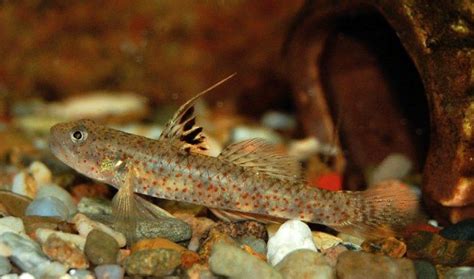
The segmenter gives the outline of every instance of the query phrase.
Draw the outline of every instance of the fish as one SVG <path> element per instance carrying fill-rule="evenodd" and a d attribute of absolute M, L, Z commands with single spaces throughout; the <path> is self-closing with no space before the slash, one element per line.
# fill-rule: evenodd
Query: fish
<path fill-rule="evenodd" d="M 116 201 L 120 210 L 116 213 L 126 215 L 133 220 L 133 211 L 146 211 L 143 198 L 132 197 L 138 194 L 164 199 L 198 204 L 228 215 L 257 220 L 280 220 L 297 219 L 305 222 L 325 225 L 336 230 L 364 236 L 383 236 L 399 234 L 406 226 L 418 222 L 422 216 L 418 196 L 406 185 L 397 181 L 388 181 L 364 191 L 329 191 L 309 186 L 305 179 L 299 162 L 261 139 L 251 139 L 229 145 L 216 157 L 206 155 L 207 143 L 202 127 L 196 124 L 194 105 L 197 99 L 232 77 L 231 75 L 193 97 L 181 106 L 166 125 L 160 137 L 156 140 L 116 130 L 86 119 L 56 124 L 50 130 L 49 146 L 53 154 L 61 161 L 85 176 L 113 186 L 119 189 Z"/>

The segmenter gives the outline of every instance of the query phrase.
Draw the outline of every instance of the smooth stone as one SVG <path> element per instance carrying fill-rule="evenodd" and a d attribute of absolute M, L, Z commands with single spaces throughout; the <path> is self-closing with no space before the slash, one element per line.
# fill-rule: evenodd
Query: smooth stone
<path fill-rule="evenodd" d="M 204 261 L 202 262 L 207 262 L 211 254 L 213 247 L 216 243 L 225 243 L 232 246 L 239 247 L 239 243 L 231 237 L 226 233 L 218 230 L 211 230 L 206 238 L 201 245 L 198 251 L 200 258 Z"/>
<path fill-rule="evenodd" d="M 185 222 L 181 220 L 174 218 L 162 218 L 164 219 L 152 220 L 144 220 L 138 222 L 137 231 L 136 235 L 137 239 L 150 238 L 155 238 L 159 237 L 168 239 L 174 242 L 179 242 L 183 241 L 188 240 L 192 237 L 192 233 L 191 226 Z"/>
<path fill-rule="evenodd" d="M 67 220 L 69 216 L 69 211 L 65 204 L 62 201 L 55 197 L 48 196 L 36 199 L 27 207 L 25 215 L 30 216 L 41 216 L 56 217 L 62 220 Z"/>
<path fill-rule="evenodd" d="M 400 258 L 404 256 L 407 250 L 406 244 L 403 242 L 393 237 L 389 237 L 387 238 L 375 239 L 367 240 L 362 243 L 361 247 L 363 251 L 379 255 L 384 255 L 396 258 Z"/>
<path fill-rule="evenodd" d="M 108 234 L 114 238 L 117 242 L 120 248 L 126 246 L 126 240 L 125 236 L 121 233 L 116 231 L 109 227 L 99 222 L 94 221 L 89 218 L 83 214 L 78 213 L 73 217 L 72 222 L 74 223 L 75 227 L 79 234 L 85 237 L 93 230 L 96 229 L 100 230 Z"/>
<path fill-rule="evenodd" d="M 266 255 L 267 251 L 267 246 L 264 240 L 256 237 L 252 235 L 248 235 L 239 239 L 239 242 L 250 247 L 257 253 L 261 254 Z"/>
<path fill-rule="evenodd" d="M 285 278 L 296 278 L 319 279 L 331 279 L 335 278 L 335 269 L 330 266 L 328 262 L 323 255 L 317 252 L 310 250 L 305 249 L 301 249 L 292 252 L 289 254 L 274 267 Z"/>
<path fill-rule="evenodd" d="M 285 256 L 293 251 L 300 249 L 307 249 L 315 251 L 317 250 L 313 241 L 312 233 L 309 227 L 305 223 L 298 220 L 290 220 L 282 224 L 274 236 L 269 239 L 267 246 L 267 257 L 270 263 L 274 266 L 280 262 Z"/>
<path fill-rule="evenodd" d="M 283 278 L 281 274 L 265 262 L 247 253 L 241 249 L 232 245 L 222 243 L 218 243 L 214 245 L 209 261 L 209 265 L 212 271 L 217 274 L 236 279 L 255 278 L 259 278 L 263 279 L 270 278 Z"/>
<path fill-rule="evenodd" d="M 29 234 L 33 233 L 38 229 L 42 228 L 45 229 L 58 230 L 59 228 L 63 228 L 68 225 L 68 224 L 56 217 L 40 216 L 24 216 L 20 218 L 23 220 L 23 221 L 25 228 L 26 233 Z"/>
<path fill-rule="evenodd" d="M 98 265 L 94 270 L 97 279 L 120 279 L 124 278 L 124 270 L 121 266 L 117 265 Z"/>
<path fill-rule="evenodd" d="M 265 127 L 255 126 L 257 127 L 240 125 L 232 129 L 230 138 L 232 143 L 238 142 L 250 139 L 258 138 L 263 139 L 268 142 L 272 144 L 279 144 L 283 141 L 280 135 L 276 132 L 271 129 Z"/>
<path fill-rule="evenodd" d="M 378 278 L 393 279 L 397 278 L 416 279 L 416 274 L 413 262 L 408 259 L 396 259 L 386 256 L 381 256 L 363 252 L 346 251 L 339 256 L 336 268 L 337 278 L 344 279 L 367 279 Z"/>
<path fill-rule="evenodd" d="M 312 232 L 313 240 L 315 245 L 317 249 L 322 250 L 328 249 L 336 246 L 343 242 L 343 240 L 335 236 L 322 232 L 315 231 L 317 232 Z"/>
<path fill-rule="evenodd" d="M 73 215 L 77 212 L 77 208 L 70 193 L 63 188 L 53 184 L 48 184 L 50 185 L 45 185 L 41 187 L 37 193 L 35 200 L 38 199 L 45 197 L 49 197 L 49 196 L 57 198 L 62 201 L 64 205 L 68 208 L 69 215 Z"/>
<path fill-rule="evenodd" d="M 10 261 L 6 257 L 2 256 L 0 256 L 0 276 L 7 274 L 11 272 L 12 268 Z"/>
<path fill-rule="evenodd" d="M 465 240 L 474 241 L 474 219 L 468 219 L 449 226 L 445 228 L 439 232 L 440 235 L 447 239 L 456 240 Z"/>
<path fill-rule="evenodd" d="M 409 158 L 402 154 L 394 153 L 387 156 L 373 171 L 369 178 L 369 185 L 373 185 L 387 180 L 396 179 L 401 179 L 408 175 L 413 168 L 413 164 Z"/>
<path fill-rule="evenodd" d="M 15 265 L 19 267 L 21 270 L 26 271 L 39 278 L 47 277 L 58 278 L 66 273 L 68 269 L 67 267 L 59 263 L 50 261 L 43 253 L 40 246 L 35 242 L 23 236 L 9 232 L 0 235 L 0 242 L 2 242 L 11 248 L 12 254 L 11 259 Z"/>
<path fill-rule="evenodd" d="M 110 215 L 112 214 L 112 210 L 111 201 L 109 200 L 98 198 L 93 198 L 83 197 L 80 201 L 77 206 L 78 211 L 83 214 L 88 215 Z"/>
<path fill-rule="evenodd" d="M 407 247 L 407 257 L 414 259 L 422 259 L 430 261 L 434 264 L 438 264 L 450 266 L 470 265 L 474 265 L 474 243 L 470 241 L 452 240 L 448 240 L 437 234 L 423 231 L 419 231 L 412 234 L 410 238 L 406 241 Z"/>
<path fill-rule="evenodd" d="M 152 239 L 144 239 L 140 240 L 133 245 L 130 250 L 132 254 L 141 250 L 152 249 L 169 249 L 174 250 L 178 252 L 182 252 L 186 250 L 186 248 L 167 239 L 163 238 L 156 238 Z"/>
<path fill-rule="evenodd" d="M 117 258 L 120 248 L 117 242 L 113 237 L 106 233 L 100 230 L 94 229 L 88 234 L 84 249 L 84 253 L 93 265 L 114 264 L 117 262 Z"/>
<path fill-rule="evenodd" d="M 6 208 L 9 214 L 15 217 L 21 217 L 25 215 L 25 211 L 28 206 L 32 201 L 31 199 L 26 196 L 20 195 L 10 191 L 4 190 L 0 190 L 0 200 L 2 203 Z"/>
<path fill-rule="evenodd" d="M 337 260 L 339 256 L 339 255 L 348 250 L 344 245 L 339 245 L 323 250 L 322 253 L 326 259 L 329 264 L 330 265 L 334 267 L 336 266 Z"/>
<path fill-rule="evenodd" d="M 54 235 L 54 236 L 63 240 L 63 241 L 72 243 L 76 246 L 81 250 L 83 251 L 86 242 L 86 238 L 82 236 L 75 234 L 68 233 L 42 228 L 38 228 L 35 232 L 35 236 L 38 241 L 42 244 L 46 242 L 50 236 Z"/>
<path fill-rule="evenodd" d="M 13 193 L 15 193 L 19 195 L 25 196 L 31 199 L 35 198 L 38 188 L 38 186 L 33 176 L 25 171 L 20 172 L 14 176 L 11 189 Z"/>
<path fill-rule="evenodd" d="M 190 268 L 186 270 L 186 276 L 185 278 L 207 279 L 220 279 L 223 277 L 219 276 L 218 276 L 211 272 L 208 266 L 208 265 L 201 264 L 197 263 L 199 264 L 195 264 Z"/>
<path fill-rule="evenodd" d="M 39 161 L 35 161 L 30 164 L 30 165 L 28 169 L 29 173 L 32 175 L 36 182 L 40 189 L 43 185 L 46 185 L 52 183 L 52 174 L 48 167 L 46 165 Z"/>
<path fill-rule="evenodd" d="M 48 239 L 42 244 L 42 251 L 52 260 L 58 261 L 63 264 L 69 268 L 75 268 L 84 269 L 89 267 L 88 261 L 81 249 L 77 247 L 74 243 L 66 241 L 58 237 L 54 233 L 48 237 Z"/>
<path fill-rule="evenodd" d="M 438 277 L 436 269 L 434 265 L 427 261 L 421 260 L 413 260 L 414 264 L 417 278 L 430 279 L 437 279 Z"/>
<path fill-rule="evenodd" d="M 6 257 L 10 257 L 12 255 L 12 251 L 10 247 L 1 242 L 0 243 L 0 256 Z"/>
<path fill-rule="evenodd" d="M 295 129 L 297 123 L 294 115 L 288 114 L 282 112 L 276 111 L 270 111 L 266 113 L 265 113 L 262 118 L 261 120 L 261 124 L 269 128 L 277 130 L 281 130 L 286 131 Z"/>
<path fill-rule="evenodd" d="M 453 268 L 449 270 L 445 273 L 445 279 L 469 279 L 474 278 L 474 268 L 472 267 L 466 267 L 462 266 L 464 267 L 459 267 Z"/>
<path fill-rule="evenodd" d="M 10 232 L 18 234 L 25 233 L 25 228 L 22 219 L 17 217 L 13 217 L 9 216 L 10 217 L 6 217 L 0 218 L 0 235 L 6 232 Z"/>
<path fill-rule="evenodd" d="M 181 254 L 175 250 L 165 249 L 149 249 L 145 250 L 142 250 L 135 253 L 126 258 L 124 265 L 127 275 L 146 276 L 157 276 L 155 277 L 170 275 L 181 263 Z"/>

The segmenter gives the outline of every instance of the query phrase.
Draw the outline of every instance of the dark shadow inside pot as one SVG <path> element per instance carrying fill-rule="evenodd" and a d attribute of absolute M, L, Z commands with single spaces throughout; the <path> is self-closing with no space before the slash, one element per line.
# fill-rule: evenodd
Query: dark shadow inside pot
<path fill-rule="evenodd" d="M 381 15 L 375 12 L 340 17 L 327 26 L 331 28 L 318 64 L 322 86 L 333 120 L 336 125 L 347 163 L 345 178 L 347 189 L 360 189 L 364 183 L 364 172 L 369 168 L 377 165 L 389 154 L 400 153 L 405 155 L 413 161 L 416 172 L 421 172 L 429 145 L 429 115 L 428 106 L 422 82 L 415 66 L 394 31 Z"/>

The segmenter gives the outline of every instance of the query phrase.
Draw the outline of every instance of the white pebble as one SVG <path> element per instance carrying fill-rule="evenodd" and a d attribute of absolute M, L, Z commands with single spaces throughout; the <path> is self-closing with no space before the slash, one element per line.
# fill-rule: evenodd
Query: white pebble
<path fill-rule="evenodd" d="M 15 193 L 21 195 L 34 199 L 36 195 L 38 186 L 35 180 L 32 175 L 24 171 L 22 171 L 15 175 L 13 179 L 12 187 L 11 191 Z"/>
<path fill-rule="evenodd" d="M 19 275 L 17 274 L 10 273 L 12 274 L 7 274 L 0 277 L 0 279 L 18 279 L 19 277 Z"/>
<path fill-rule="evenodd" d="M 26 272 L 24 273 L 23 273 L 17 278 L 22 279 L 36 279 L 34 278 L 36 277 L 31 274 Z"/>
<path fill-rule="evenodd" d="M 94 221 L 90 219 L 86 216 L 82 214 L 78 213 L 73 217 L 72 221 L 74 224 L 76 229 L 80 235 L 86 237 L 93 229 L 97 229 L 102 231 L 110 235 L 116 240 L 120 247 L 126 246 L 126 240 L 125 236 L 121 233 L 116 231 L 109 227 L 99 222 Z"/>
<path fill-rule="evenodd" d="M 309 227 L 305 223 L 298 220 L 290 220 L 282 224 L 274 236 L 269 239 L 268 244 L 267 253 L 267 257 L 273 267 L 280 262 L 285 256 L 293 251 L 300 249 L 307 249 L 317 251 L 312 237 L 312 233 Z"/>
<path fill-rule="evenodd" d="M 48 238 L 52 235 L 54 235 L 64 241 L 72 243 L 76 246 L 83 251 L 85 245 L 86 239 L 84 236 L 73 234 L 42 228 L 38 228 L 35 232 L 35 235 L 37 239 L 41 244 L 45 243 Z"/>
<path fill-rule="evenodd" d="M 28 170 L 34 178 L 36 182 L 39 187 L 52 183 L 52 174 L 48 167 L 41 162 L 37 161 L 33 161 L 35 162 L 31 163 Z"/>
<path fill-rule="evenodd" d="M 0 218 L 0 235 L 6 232 L 12 232 L 18 234 L 25 233 L 25 230 L 23 222 L 21 218 L 9 216 L 7 217 Z"/>
<path fill-rule="evenodd" d="M 119 265 L 107 264 L 109 265 L 100 265 L 98 266 L 94 269 L 97 279 L 122 279 L 124 276 L 124 269 Z"/>
<path fill-rule="evenodd" d="M 70 278 L 77 279 L 95 279 L 93 273 L 88 270 L 82 269 L 71 269 L 69 272 Z"/>
<path fill-rule="evenodd" d="M 413 164 L 409 158 L 402 154 L 394 153 L 387 156 L 373 171 L 368 180 L 370 186 L 371 185 L 376 184 L 383 181 L 394 179 L 401 179 L 408 175 L 412 169 Z"/>
<path fill-rule="evenodd" d="M 41 216 L 56 217 L 64 221 L 68 219 L 69 215 L 69 211 L 65 204 L 59 199 L 55 197 L 47 196 L 46 197 L 42 197 L 34 200 L 27 208 L 25 212 L 25 216 Z"/>
<path fill-rule="evenodd" d="M 41 187 L 37 193 L 36 198 L 37 199 L 49 196 L 57 198 L 62 201 L 64 205 L 68 208 L 69 215 L 68 217 L 76 213 L 77 211 L 77 207 L 74 202 L 72 197 L 69 192 L 64 189 L 63 188 L 53 184 L 49 184 Z"/>

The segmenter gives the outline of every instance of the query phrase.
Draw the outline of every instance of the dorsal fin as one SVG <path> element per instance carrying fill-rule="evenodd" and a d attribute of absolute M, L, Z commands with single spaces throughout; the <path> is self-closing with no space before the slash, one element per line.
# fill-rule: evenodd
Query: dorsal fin
<path fill-rule="evenodd" d="M 302 174 L 301 167 L 298 161 L 292 157 L 284 154 L 275 149 L 275 147 L 262 139 L 250 139 L 244 141 L 232 144 L 226 147 L 219 156 L 219 158 L 233 163 L 243 167 L 252 169 L 257 172 L 275 178 L 291 182 L 294 182 L 302 180 Z"/>
<path fill-rule="evenodd" d="M 205 137 L 202 132 L 203 128 L 199 126 L 195 125 L 194 104 L 198 98 L 230 79 L 236 74 L 234 73 L 201 92 L 189 100 L 179 108 L 172 118 L 169 121 L 166 125 L 160 137 L 160 140 L 169 140 L 174 144 L 178 144 L 181 148 L 187 151 L 203 151 L 207 150 L 207 145 L 205 139 Z"/>

